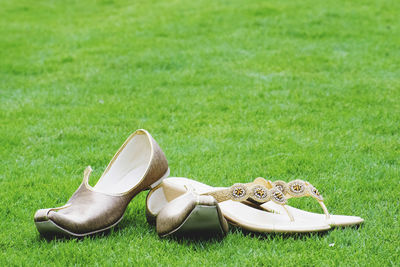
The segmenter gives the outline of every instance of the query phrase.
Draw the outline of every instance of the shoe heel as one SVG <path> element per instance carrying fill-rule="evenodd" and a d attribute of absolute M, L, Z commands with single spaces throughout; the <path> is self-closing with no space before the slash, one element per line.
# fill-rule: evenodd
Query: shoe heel
<path fill-rule="evenodd" d="M 223 229 L 223 227 L 219 218 L 219 211 L 216 206 L 212 206 L 196 205 L 196 206 L 189 215 L 182 223 L 181 225 L 172 231 L 160 237 L 165 237 L 173 234 L 177 236 L 195 236 L 212 237 L 223 236 L 227 233 Z"/>
<path fill-rule="evenodd" d="M 165 174 L 158 180 L 149 186 L 149 189 L 153 189 L 160 184 L 161 184 L 162 181 L 169 176 L 170 172 L 170 169 L 168 168 Z"/>

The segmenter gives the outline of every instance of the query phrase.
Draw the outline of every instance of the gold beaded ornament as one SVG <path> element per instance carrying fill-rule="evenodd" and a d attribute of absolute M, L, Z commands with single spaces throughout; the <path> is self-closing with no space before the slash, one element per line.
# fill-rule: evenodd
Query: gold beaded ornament
<path fill-rule="evenodd" d="M 218 190 L 206 193 L 204 195 L 209 195 L 214 197 L 218 202 L 222 202 L 227 200 L 231 200 L 240 202 L 248 200 L 251 200 L 257 203 L 264 203 L 269 201 L 273 201 L 278 204 L 283 205 L 287 204 L 287 200 L 284 194 L 277 188 L 268 189 L 264 186 L 250 183 L 251 184 L 236 183 L 229 188 L 225 189 Z"/>
<path fill-rule="evenodd" d="M 277 180 L 279 181 L 272 182 L 272 184 L 273 188 L 277 188 L 282 191 L 285 195 L 285 196 L 292 197 L 297 197 L 310 196 L 318 200 L 319 201 L 323 201 L 323 197 L 322 196 L 319 192 L 313 185 L 308 182 L 301 180 L 295 180 L 288 183 L 284 182 L 285 181 Z"/>
<path fill-rule="evenodd" d="M 269 185 L 280 190 L 288 199 L 290 198 L 297 197 L 310 196 L 317 200 L 323 210 L 325 214 L 327 219 L 329 219 L 330 215 L 324 203 L 323 202 L 323 198 L 319 191 L 313 185 L 306 181 L 300 180 L 295 180 L 288 183 L 280 180 L 273 182 L 262 179 L 261 182 L 263 184 Z M 256 182 L 258 178 L 257 177 Z M 260 180 L 257 181 L 260 182 Z"/>

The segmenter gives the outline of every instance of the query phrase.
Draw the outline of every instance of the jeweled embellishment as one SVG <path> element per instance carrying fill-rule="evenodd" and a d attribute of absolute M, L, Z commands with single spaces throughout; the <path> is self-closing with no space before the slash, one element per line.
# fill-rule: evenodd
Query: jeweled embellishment
<path fill-rule="evenodd" d="M 266 201 L 266 200 L 268 196 L 268 189 L 264 188 L 266 187 L 261 186 L 257 185 L 259 186 L 254 186 L 252 189 L 252 196 L 254 200 L 259 201 Z"/>
<path fill-rule="evenodd" d="M 281 191 L 283 191 L 284 187 L 281 185 L 277 185 L 276 188 L 277 188 Z"/>
<path fill-rule="evenodd" d="M 300 196 L 304 194 L 305 192 L 305 183 L 302 181 L 296 180 L 294 181 L 289 183 L 289 190 L 292 195 L 296 196 Z"/>
<path fill-rule="evenodd" d="M 282 204 L 286 203 L 286 199 L 283 193 L 277 189 L 272 191 L 271 196 L 274 201 L 279 203 Z"/>
<path fill-rule="evenodd" d="M 241 188 L 235 188 L 234 192 L 233 190 L 233 195 L 236 197 L 242 197 L 244 194 L 244 190 Z"/>
<path fill-rule="evenodd" d="M 319 200 L 323 200 L 323 198 L 319 191 L 314 186 L 310 185 L 309 188 L 311 195 L 318 199 Z"/>
<path fill-rule="evenodd" d="M 320 196 L 320 195 L 319 191 L 315 188 L 313 188 L 312 191 L 315 195 Z"/>
<path fill-rule="evenodd" d="M 276 188 L 284 194 L 286 194 L 286 183 L 283 181 L 278 180 L 278 181 L 273 182 L 274 187 Z"/>
<path fill-rule="evenodd" d="M 231 187 L 231 194 L 234 200 L 240 201 L 243 200 L 247 199 L 247 194 L 248 194 L 247 190 L 244 185 L 240 184 L 236 184 Z"/>

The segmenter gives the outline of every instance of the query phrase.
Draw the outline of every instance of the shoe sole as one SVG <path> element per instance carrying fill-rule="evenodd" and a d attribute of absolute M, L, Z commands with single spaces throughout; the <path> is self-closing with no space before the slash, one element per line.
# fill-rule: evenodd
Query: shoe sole
<path fill-rule="evenodd" d="M 56 235 L 70 236 L 77 237 L 82 237 L 102 232 L 107 230 L 117 225 L 123 218 L 123 215 L 117 222 L 105 228 L 90 232 L 81 234 L 71 232 L 58 225 L 50 219 L 46 221 L 36 222 L 35 223 L 36 227 L 40 234 L 45 235 L 43 236 Z"/>

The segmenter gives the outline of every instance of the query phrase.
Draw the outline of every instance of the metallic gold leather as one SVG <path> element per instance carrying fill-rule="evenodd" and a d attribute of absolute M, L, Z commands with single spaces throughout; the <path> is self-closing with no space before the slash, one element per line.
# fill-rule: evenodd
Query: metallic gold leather
<path fill-rule="evenodd" d="M 186 218 L 195 207 L 197 203 L 196 197 L 191 193 L 187 193 L 183 195 L 170 202 L 161 210 L 156 219 L 156 229 L 158 234 L 161 235 L 168 233 L 180 226 Z"/>
<path fill-rule="evenodd" d="M 217 209 L 218 211 L 220 224 L 225 234 L 229 231 L 229 225 L 227 221 L 223 215 L 223 214 L 219 206 L 220 205 L 217 205 Z"/>
<path fill-rule="evenodd" d="M 146 132 L 148 135 L 152 143 L 153 151 L 153 156 L 148 169 L 145 176 L 142 181 L 138 186 L 140 186 L 141 191 L 145 189 L 149 189 L 150 185 L 151 185 L 157 181 L 167 172 L 168 168 L 168 162 L 164 153 L 157 143 L 152 137 L 149 133 Z"/>
<path fill-rule="evenodd" d="M 147 195 L 146 198 L 146 211 L 145 213 L 147 222 L 151 225 L 156 225 L 156 219 L 157 215 L 152 213 L 149 209 L 148 204 L 148 200 L 151 194 L 152 190 L 150 190 Z M 160 185 L 154 188 L 153 190 L 156 190 L 161 184 Z"/>
<path fill-rule="evenodd" d="M 34 221 L 36 222 L 47 221 L 48 219 L 48 213 L 51 211 L 55 211 L 60 210 L 66 208 L 70 206 L 70 204 L 63 205 L 65 206 L 55 208 L 41 209 L 37 211 L 36 212 L 34 216 Z"/>
<path fill-rule="evenodd" d="M 80 234 L 88 233 L 107 228 L 120 220 L 132 198 L 142 191 L 149 188 L 149 186 L 159 180 L 168 170 L 168 162 L 163 152 L 156 142 L 146 130 L 138 130 L 133 134 L 146 134 L 151 142 L 153 151 L 153 155 L 148 168 L 140 182 L 132 188 L 124 193 L 115 195 L 100 192 L 96 192 L 94 188 L 89 185 L 88 180 L 91 171 L 90 167 L 85 170 L 83 182 L 67 202 L 68 206 L 58 209 L 43 209 L 39 210 L 35 213 L 34 220 L 36 222 L 51 220 L 57 225 L 73 233 Z"/>
<path fill-rule="evenodd" d="M 228 231 L 228 225 L 226 221 L 221 214 L 222 214 L 219 209 L 217 201 L 213 197 L 209 196 L 202 196 L 194 194 L 192 192 L 188 192 L 183 195 L 173 200 L 166 205 L 160 212 L 157 216 L 156 221 L 156 227 L 157 233 L 161 236 L 169 233 L 180 227 L 190 214 L 197 205 L 210 206 L 217 206 L 220 216 L 220 223 L 222 228 L 225 233 Z"/>
<path fill-rule="evenodd" d="M 68 201 L 71 205 L 70 207 L 56 212 L 54 211 L 50 211 L 47 216 L 50 219 L 55 223 L 65 229 L 71 232 L 80 234 L 94 231 L 102 229 L 117 222 L 121 218 L 125 211 L 125 210 L 131 199 L 128 195 L 122 196 L 113 196 L 88 190 L 83 183 Z"/>
<path fill-rule="evenodd" d="M 37 210 L 34 216 L 34 221 L 37 222 L 46 221 L 48 220 L 48 216 L 47 216 L 49 212 L 52 209 L 39 209 L 41 210 Z"/>

